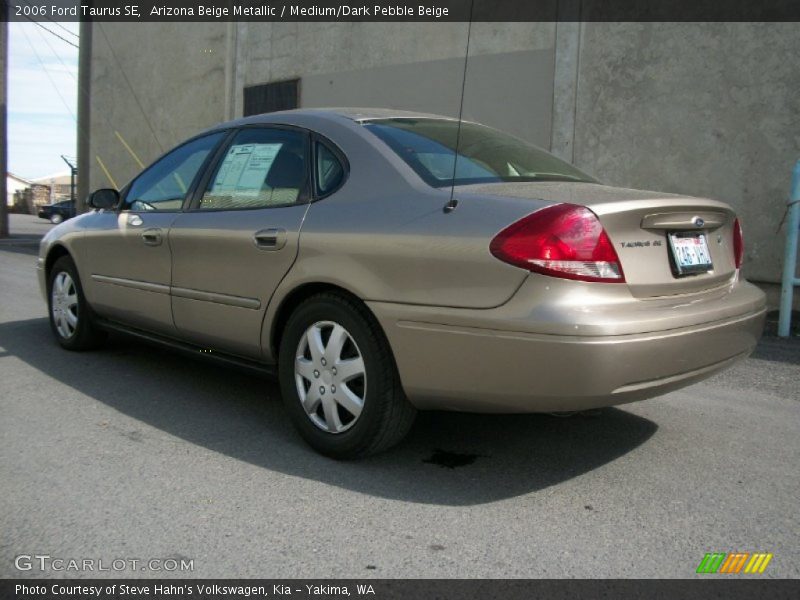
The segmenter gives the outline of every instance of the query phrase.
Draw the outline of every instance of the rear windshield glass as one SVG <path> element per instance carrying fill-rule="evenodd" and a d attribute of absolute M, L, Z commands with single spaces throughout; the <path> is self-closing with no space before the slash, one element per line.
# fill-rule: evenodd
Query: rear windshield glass
<path fill-rule="evenodd" d="M 458 130 L 458 121 L 439 119 L 413 119 L 403 118 L 374 120 L 365 123 L 365 127 L 382 140 L 396 153 L 424 180 L 431 186 L 437 187 L 478 183 L 540 181 L 567 181 L 596 182 L 593 178 L 542 149 L 512 136 L 488 127 L 463 121 L 459 135 Z M 455 150 L 458 144 L 457 159 Z"/>

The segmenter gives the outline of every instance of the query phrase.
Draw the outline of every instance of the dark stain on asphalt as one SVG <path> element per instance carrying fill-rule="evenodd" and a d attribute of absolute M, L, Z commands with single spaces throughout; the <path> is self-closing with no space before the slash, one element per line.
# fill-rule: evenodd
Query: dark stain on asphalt
<path fill-rule="evenodd" d="M 446 547 L 440 544 L 433 544 L 429 546 L 430 549 L 434 551 L 442 551 L 446 549 Z"/>
<path fill-rule="evenodd" d="M 423 460 L 424 463 L 433 464 L 446 468 L 453 469 L 473 464 L 477 459 L 484 456 L 477 454 L 472 454 L 452 452 L 436 449 L 431 456 Z"/>

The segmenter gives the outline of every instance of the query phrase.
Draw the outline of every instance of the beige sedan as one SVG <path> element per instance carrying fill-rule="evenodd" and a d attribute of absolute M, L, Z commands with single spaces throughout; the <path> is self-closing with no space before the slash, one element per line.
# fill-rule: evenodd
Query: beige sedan
<path fill-rule="evenodd" d="M 731 208 L 720 201 L 606 186 L 537 147 L 485 126 L 435 116 L 384 110 L 333 109 L 288 111 L 227 122 L 200 134 L 167 153 L 120 190 L 98 190 L 88 200 L 94 210 L 55 227 L 42 241 L 38 269 L 56 340 L 70 351 L 95 347 L 109 330 L 122 331 L 206 356 L 277 373 L 287 409 L 302 436 L 318 451 L 337 458 L 365 456 L 396 444 L 408 431 L 418 408 L 503 413 L 569 411 L 619 404 L 656 396 L 707 377 L 750 353 L 759 339 L 765 312 L 765 295 L 739 277 L 743 251 L 740 223 Z"/>

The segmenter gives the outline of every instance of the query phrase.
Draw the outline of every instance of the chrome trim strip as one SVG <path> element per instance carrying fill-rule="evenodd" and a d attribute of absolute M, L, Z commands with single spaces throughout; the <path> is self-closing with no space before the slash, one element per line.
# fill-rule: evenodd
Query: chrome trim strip
<path fill-rule="evenodd" d="M 256 298 L 239 297 L 220 293 L 210 292 L 184 288 L 174 287 L 170 290 L 174 297 L 210 302 L 232 306 L 236 307 L 256 310 L 260 308 L 260 301 Z"/>
<path fill-rule="evenodd" d="M 155 293 L 168 294 L 170 293 L 170 289 L 167 285 L 129 279 L 92 274 L 91 277 L 94 281 L 136 289 Z"/>
<path fill-rule="evenodd" d="M 672 230 L 677 229 L 692 230 L 701 229 L 715 229 L 722 226 L 727 221 L 727 214 L 715 211 L 676 211 L 668 213 L 658 213 L 645 215 L 642 220 L 640 225 L 642 229 L 668 229 Z M 702 222 L 699 226 L 697 223 L 698 219 Z"/>

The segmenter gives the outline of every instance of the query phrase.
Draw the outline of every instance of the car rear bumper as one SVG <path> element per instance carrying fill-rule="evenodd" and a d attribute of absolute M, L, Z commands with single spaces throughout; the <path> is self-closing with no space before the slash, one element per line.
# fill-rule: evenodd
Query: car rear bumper
<path fill-rule="evenodd" d="M 537 332 L 553 324 L 529 322 L 523 331 L 515 308 L 506 306 L 486 311 L 474 311 L 473 326 L 462 312 L 447 319 L 444 311 L 399 305 L 370 303 L 392 346 L 403 385 L 410 400 L 420 409 L 440 409 L 485 412 L 540 412 L 577 410 L 621 404 L 659 395 L 703 379 L 751 353 L 760 338 L 766 313 L 764 294 L 749 283 L 737 282 L 720 295 L 718 290 L 705 299 L 671 299 L 675 311 L 682 311 L 682 327 L 656 328 L 664 319 L 647 319 L 648 310 L 639 310 L 638 332 L 629 332 L 636 324 L 631 319 L 631 309 L 621 302 L 616 320 L 610 310 L 595 310 L 608 330 L 626 329 L 626 333 L 607 335 L 569 335 Z M 650 304 L 653 318 L 662 314 L 667 305 L 660 301 Z M 588 321 L 574 327 L 579 331 L 590 329 Z"/>

